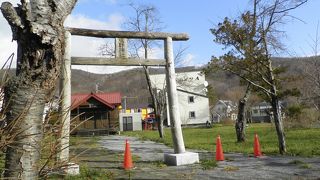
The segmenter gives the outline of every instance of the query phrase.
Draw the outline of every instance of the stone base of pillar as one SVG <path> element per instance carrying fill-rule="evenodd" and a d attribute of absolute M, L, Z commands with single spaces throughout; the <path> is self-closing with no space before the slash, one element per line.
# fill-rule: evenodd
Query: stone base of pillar
<path fill-rule="evenodd" d="M 173 166 L 177 166 L 190 164 L 199 163 L 199 157 L 198 153 L 190 152 L 184 152 L 186 153 L 176 154 L 171 154 L 165 153 L 164 156 L 164 162 L 166 165 Z"/>
<path fill-rule="evenodd" d="M 68 165 L 62 168 L 63 173 L 65 174 L 74 176 L 75 175 L 79 175 L 80 173 L 80 169 L 78 164 L 72 163 L 68 163 Z"/>

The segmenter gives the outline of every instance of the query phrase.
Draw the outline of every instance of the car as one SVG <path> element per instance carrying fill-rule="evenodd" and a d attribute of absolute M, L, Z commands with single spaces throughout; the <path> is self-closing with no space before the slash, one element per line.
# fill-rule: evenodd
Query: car
<path fill-rule="evenodd" d="M 151 124 L 156 121 L 152 118 L 147 118 L 146 122 Z"/>

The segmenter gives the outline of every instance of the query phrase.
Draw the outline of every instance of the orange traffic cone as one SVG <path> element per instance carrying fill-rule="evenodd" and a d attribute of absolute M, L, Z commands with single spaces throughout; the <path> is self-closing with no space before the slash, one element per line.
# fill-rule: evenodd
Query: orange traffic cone
<path fill-rule="evenodd" d="M 127 170 L 131 169 L 132 168 L 133 168 L 132 158 L 131 156 L 130 145 L 128 141 L 129 140 L 126 140 L 125 149 L 124 159 L 123 168 Z"/>
<path fill-rule="evenodd" d="M 260 145 L 258 136 L 259 135 L 255 134 L 254 141 L 254 155 L 255 157 L 259 157 L 262 156 Z"/>
<path fill-rule="evenodd" d="M 218 135 L 216 142 L 216 160 L 219 161 L 224 161 L 224 156 L 221 142 L 220 135 Z"/>

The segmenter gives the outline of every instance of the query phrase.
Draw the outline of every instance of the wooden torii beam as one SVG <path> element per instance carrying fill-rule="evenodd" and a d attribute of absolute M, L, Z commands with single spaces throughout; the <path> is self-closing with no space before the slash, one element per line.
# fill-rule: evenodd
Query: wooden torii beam
<path fill-rule="evenodd" d="M 184 33 L 175 33 L 153 32 L 144 33 L 146 32 L 122 31 L 98 30 L 78 28 L 69 28 L 69 27 L 65 29 L 73 35 L 82 36 L 87 36 L 99 38 L 116 38 L 116 41 L 123 41 L 120 39 L 125 39 L 129 38 L 132 39 L 145 39 L 162 40 L 166 40 L 168 36 L 175 41 L 185 41 L 189 39 L 188 35 Z M 141 66 L 143 65 L 148 66 L 165 66 L 166 64 L 165 59 L 142 59 L 122 57 L 115 57 L 117 58 L 91 57 L 71 57 L 71 65 L 101 65 L 124 66 Z M 117 54 L 122 52 L 127 53 L 126 49 L 123 51 L 118 51 L 116 46 Z"/>
<path fill-rule="evenodd" d="M 166 37 L 171 37 L 173 41 L 184 41 L 189 40 L 189 38 L 188 34 L 184 33 L 174 33 L 154 32 L 145 32 L 125 31 L 121 31 L 101 30 L 88 29 L 78 28 L 74 28 L 66 27 L 68 28 L 64 28 L 71 33 L 73 35 L 83 36 L 87 36 L 99 38 L 118 38 L 139 39 L 146 39 L 161 40 L 165 40 L 168 38 Z"/>
<path fill-rule="evenodd" d="M 72 65 L 95 65 L 99 66 L 101 65 L 120 66 L 143 66 L 141 65 L 148 66 L 165 66 L 166 64 L 165 59 L 147 59 L 127 58 L 111 58 L 93 57 L 71 57 L 71 61 Z"/>

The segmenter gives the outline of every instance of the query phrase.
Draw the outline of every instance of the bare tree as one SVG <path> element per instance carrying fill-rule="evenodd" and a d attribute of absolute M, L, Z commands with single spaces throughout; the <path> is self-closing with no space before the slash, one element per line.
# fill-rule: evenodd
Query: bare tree
<path fill-rule="evenodd" d="M 138 5 L 132 3 L 128 5 L 134 10 L 134 16 L 130 17 L 124 25 L 125 29 L 140 32 L 158 32 L 164 29 L 163 23 L 161 22 L 157 8 L 152 5 Z M 143 66 L 144 71 L 150 96 L 152 100 L 152 104 L 154 108 L 154 112 L 158 123 L 159 136 L 162 138 L 164 136 L 163 127 L 163 112 L 165 112 L 166 105 L 163 99 L 165 93 L 157 94 L 164 91 L 164 89 L 158 89 L 153 86 L 151 82 L 150 75 L 150 68 L 147 66 Z M 150 57 L 150 53 L 154 50 L 155 47 L 160 47 L 160 45 L 157 41 L 145 39 L 138 40 L 128 40 L 129 46 L 129 56 L 143 59 L 147 59 Z M 115 48 L 113 44 L 109 42 L 105 42 L 107 43 L 99 48 L 99 53 L 102 55 L 114 57 L 115 55 Z M 179 66 L 182 65 L 183 57 L 184 53 L 187 48 L 180 46 L 178 50 L 174 52 L 174 60 L 177 64 L 175 65 Z"/>
<path fill-rule="evenodd" d="M 318 23 L 315 36 L 310 44 L 311 47 L 313 52 L 313 56 L 304 60 L 303 59 L 303 64 L 302 64 L 304 68 L 303 71 L 305 78 L 305 86 L 303 87 L 310 87 L 308 88 L 303 88 L 304 92 L 305 93 L 307 97 L 307 101 L 310 102 L 319 112 L 320 106 L 320 71 L 319 73 L 320 65 L 320 58 L 319 54 L 320 50 L 320 42 L 319 27 L 319 23 Z"/>
<path fill-rule="evenodd" d="M 39 151 L 42 138 L 42 123 L 44 106 L 49 97 L 51 97 L 53 91 L 60 71 L 60 67 L 64 51 L 64 29 L 63 24 L 65 19 L 71 12 L 77 0 L 62 1 L 60 0 L 28 0 L 21 0 L 21 4 L 14 8 L 10 2 L 3 2 L 1 6 L 2 13 L 11 27 L 13 40 L 16 40 L 18 45 L 17 66 L 17 71 L 16 76 L 11 78 L 4 88 L 5 92 L 6 122 L 9 123 L 19 119 L 19 126 L 12 127 L 11 133 L 19 132 L 11 145 L 7 147 L 6 153 L 5 172 L 4 174 L 5 178 L 24 179 L 37 179 L 38 175 L 38 163 L 40 155 Z"/>
<path fill-rule="evenodd" d="M 134 4 L 129 4 L 135 12 L 135 16 L 129 19 L 125 25 L 127 29 L 140 32 L 154 32 L 158 31 L 163 30 L 162 23 L 158 17 L 158 12 L 155 6 L 149 5 L 140 5 L 138 6 Z M 149 66 L 143 66 L 148 87 L 154 109 L 155 116 L 158 123 L 158 127 L 159 133 L 160 138 L 163 138 L 164 134 L 163 129 L 163 123 L 160 112 L 163 112 L 159 108 L 159 106 L 164 107 L 161 103 L 161 98 L 157 98 L 157 89 L 153 88 L 152 83 L 150 77 Z M 154 47 L 156 42 L 146 39 L 141 39 L 139 40 L 133 40 L 129 41 L 131 49 L 130 54 L 132 56 L 141 58 L 140 51 L 143 51 L 144 53 L 142 57 L 145 59 L 149 59 L 149 52 L 152 51 L 152 47 Z"/>
<path fill-rule="evenodd" d="M 211 29 L 211 31 L 215 37 L 214 41 L 225 46 L 229 50 L 225 55 L 218 58 L 213 57 L 210 65 L 212 65 L 235 74 L 251 85 L 253 89 L 263 93 L 271 104 L 273 113 L 274 120 L 278 137 L 279 147 L 279 152 L 283 155 L 286 151 L 286 145 L 280 106 L 280 100 L 279 87 L 280 79 L 277 79 L 277 75 L 278 69 L 272 66 L 271 55 L 279 50 L 283 50 L 283 46 L 279 40 L 279 36 L 282 33 L 277 29 L 277 25 L 284 23 L 284 18 L 288 16 L 289 11 L 297 8 L 308 1 L 306 0 L 273 0 L 271 1 L 255 0 L 253 2 L 253 11 L 248 11 L 242 14 L 238 20 L 231 20 L 227 18 L 221 23 L 218 24 L 217 28 Z"/>

